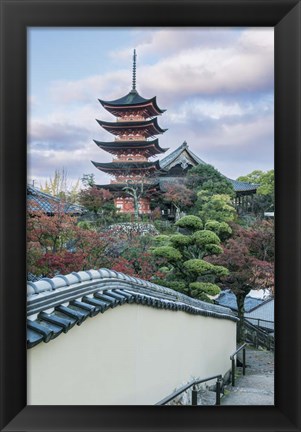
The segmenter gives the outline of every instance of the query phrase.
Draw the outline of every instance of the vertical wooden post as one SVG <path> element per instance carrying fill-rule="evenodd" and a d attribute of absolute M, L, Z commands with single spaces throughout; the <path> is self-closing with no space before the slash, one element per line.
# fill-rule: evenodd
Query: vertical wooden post
<path fill-rule="evenodd" d="M 243 348 L 243 375 L 245 375 L 246 361 L 246 350 L 247 349 Z"/>
<path fill-rule="evenodd" d="M 232 358 L 232 385 L 234 388 L 235 384 L 235 360 L 236 359 Z"/>
<path fill-rule="evenodd" d="M 197 392 L 196 387 L 194 384 L 192 391 L 192 406 L 196 406 L 198 405 L 197 402 L 198 390 Z"/>
<path fill-rule="evenodd" d="M 222 379 L 218 378 L 216 384 L 216 405 L 219 406 L 220 404 L 220 400 L 221 384 L 221 380 Z"/>

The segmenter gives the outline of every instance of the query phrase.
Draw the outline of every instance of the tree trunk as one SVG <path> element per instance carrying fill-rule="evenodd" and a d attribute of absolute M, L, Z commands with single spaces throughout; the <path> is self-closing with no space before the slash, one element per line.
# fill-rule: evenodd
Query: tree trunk
<path fill-rule="evenodd" d="M 134 218 L 137 223 L 139 219 L 139 200 L 136 194 L 134 196 Z"/>
<path fill-rule="evenodd" d="M 180 218 L 180 208 L 174 204 L 175 210 L 176 208 L 175 217 L 175 221 L 178 221 Z"/>
<path fill-rule="evenodd" d="M 238 315 L 239 321 L 237 324 L 237 342 L 239 342 L 243 341 L 244 336 L 243 327 L 244 311 L 245 313 L 244 307 L 244 303 L 246 295 L 245 293 L 241 293 L 243 294 L 238 294 L 236 295 L 238 310 Z"/>

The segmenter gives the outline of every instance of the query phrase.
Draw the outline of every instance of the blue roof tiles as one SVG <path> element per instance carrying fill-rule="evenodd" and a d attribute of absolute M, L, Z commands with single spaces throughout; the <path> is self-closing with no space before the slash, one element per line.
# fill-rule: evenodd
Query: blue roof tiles
<path fill-rule="evenodd" d="M 236 296 L 229 290 L 225 290 L 221 292 L 219 296 L 215 301 L 219 305 L 227 307 L 235 311 L 237 311 L 237 305 Z M 245 300 L 244 306 L 245 310 L 245 312 L 249 312 L 259 305 L 263 303 L 262 299 L 250 297 L 246 297 Z"/>
<path fill-rule="evenodd" d="M 38 211 L 42 211 L 47 214 L 53 214 L 57 213 L 59 209 L 63 209 L 64 212 L 70 214 L 82 214 L 86 210 L 82 206 L 65 202 L 56 197 L 49 194 L 41 191 L 33 186 L 27 185 L 27 209 L 29 213 L 33 213 Z"/>

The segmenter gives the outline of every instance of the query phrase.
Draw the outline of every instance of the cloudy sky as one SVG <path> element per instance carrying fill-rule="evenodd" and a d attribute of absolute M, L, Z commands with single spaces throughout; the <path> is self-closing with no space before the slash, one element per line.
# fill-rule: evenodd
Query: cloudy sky
<path fill-rule="evenodd" d="M 167 110 L 159 119 L 160 126 L 169 130 L 159 137 L 161 146 L 173 150 L 186 140 L 192 150 L 202 159 L 211 164 L 228 177 L 234 178 L 257 169 L 268 170 L 273 168 L 274 126 L 274 28 L 123 28 L 83 28 L 61 29 L 33 28 L 28 30 L 28 180 L 38 186 L 54 175 L 54 170 L 63 168 L 67 171 L 70 182 L 74 182 L 84 174 L 93 173 L 98 184 L 109 182 L 109 177 L 96 169 L 89 161 L 110 162 L 112 156 L 97 147 L 92 139 L 110 141 L 114 137 L 99 126 L 95 119 L 114 121 L 114 117 L 105 111 L 97 99 L 112 100 L 123 96 L 131 90 L 133 48 L 137 50 L 137 91 L 145 98 L 156 96 L 159 107 Z"/>

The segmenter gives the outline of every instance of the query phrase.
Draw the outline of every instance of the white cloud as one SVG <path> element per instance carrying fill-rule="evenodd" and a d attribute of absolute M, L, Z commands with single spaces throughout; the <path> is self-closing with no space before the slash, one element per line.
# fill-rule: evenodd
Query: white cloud
<path fill-rule="evenodd" d="M 273 159 L 273 104 L 274 42 L 273 29 L 250 29 L 242 31 L 223 29 L 176 29 L 137 30 L 134 35 L 138 54 L 137 87 L 140 94 L 145 97 L 157 95 L 159 106 L 168 110 L 159 120 L 160 125 L 169 129 L 160 139 L 161 146 L 174 149 L 186 139 L 192 149 L 204 160 L 215 165 L 227 175 L 235 177 L 257 167 L 270 169 Z M 95 173 L 97 183 L 108 183 L 109 177 L 94 168 L 90 161 L 111 161 L 112 156 L 101 150 L 93 143 L 93 139 L 109 141 L 115 139 L 97 124 L 95 118 L 114 121 L 113 117 L 102 108 L 96 98 L 109 100 L 121 97 L 131 89 L 131 66 L 132 46 L 121 51 L 111 52 L 111 56 L 119 60 L 117 68 L 104 74 L 86 76 L 79 80 L 53 82 L 49 90 L 52 107 L 46 114 L 29 115 L 29 158 L 30 178 L 50 178 L 57 167 L 67 167 L 71 179 L 77 180 L 83 173 Z M 28 100 L 36 106 L 40 102 L 36 96 Z"/>
<path fill-rule="evenodd" d="M 212 27 L 206 28 L 187 28 L 182 28 L 149 29 L 137 30 L 134 33 L 134 46 L 118 50 L 111 52 L 110 56 L 114 59 L 128 61 L 135 47 L 138 54 L 138 65 L 143 63 L 150 55 L 162 55 L 169 56 L 192 47 L 197 47 L 201 45 L 204 47 L 213 46 L 222 46 L 234 42 L 237 38 L 237 31 L 227 28 L 216 28 Z"/>
<path fill-rule="evenodd" d="M 171 101 L 181 96 L 225 94 L 236 94 L 240 92 L 264 91 L 267 87 L 270 91 L 273 86 L 273 70 L 274 52 L 273 29 L 250 29 L 241 33 L 224 30 L 220 31 L 219 38 L 214 31 L 205 32 L 205 43 L 202 37 L 202 31 L 172 30 L 163 30 L 154 32 L 152 40 L 137 47 L 141 52 L 141 59 L 137 69 L 138 88 L 150 97 L 155 93 Z M 73 101 L 84 102 L 90 101 L 97 95 L 102 98 L 117 98 L 129 91 L 131 83 L 131 47 L 118 53 L 122 58 L 126 54 L 128 59 L 126 67 L 101 75 L 88 77 L 75 81 L 63 81 L 54 83 L 50 93 L 57 102 L 69 103 Z M 154 63 L 148 61 L 144 52 L 163 52 L 166 54 Z M 232 35 L 227 39 L 226 34 Z M 213 40 L 210 44 L 210 35 Z"/>

